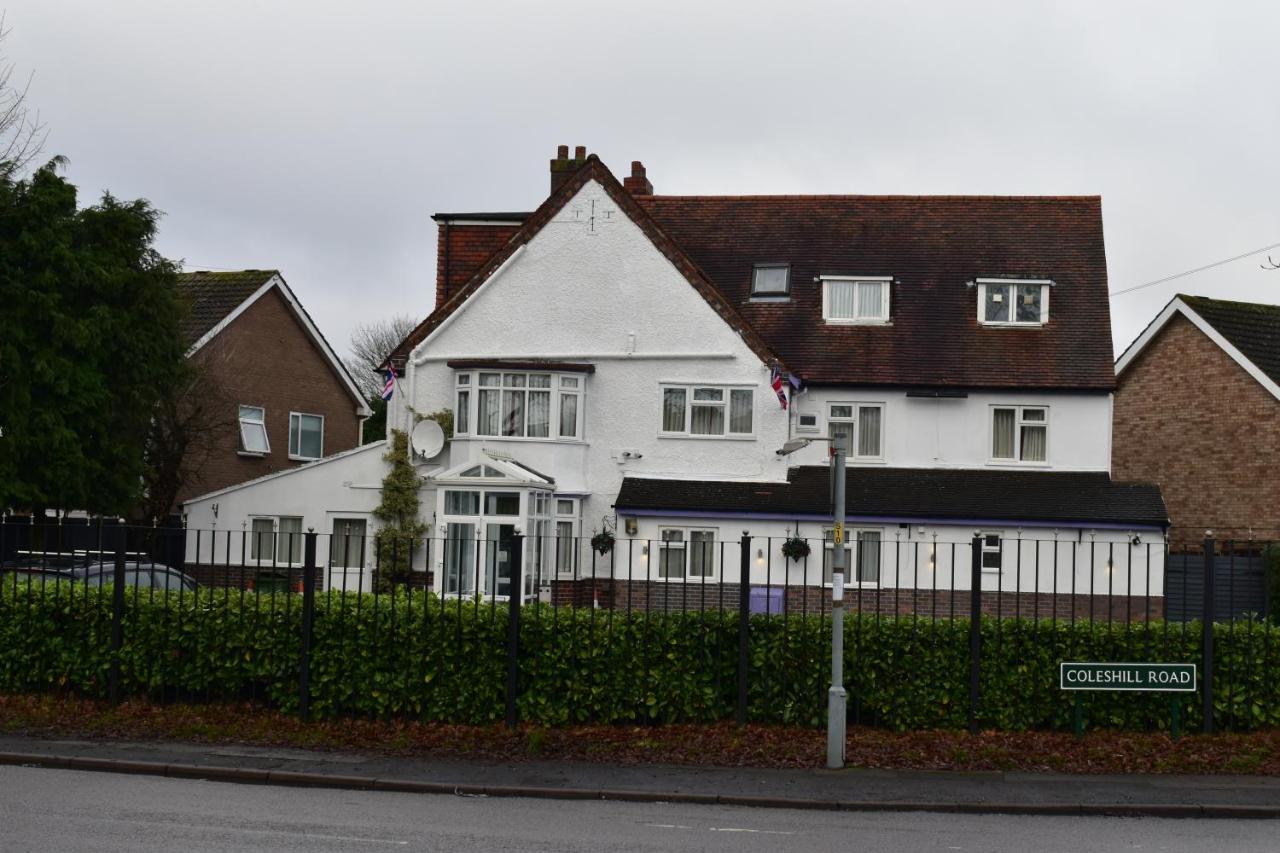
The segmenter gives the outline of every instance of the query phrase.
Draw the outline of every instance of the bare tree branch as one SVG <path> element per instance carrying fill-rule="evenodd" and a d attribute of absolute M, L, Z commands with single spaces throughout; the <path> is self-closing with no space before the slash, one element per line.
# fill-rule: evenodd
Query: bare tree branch
<path fill-rule="evenodd" d="M 0 59 L 0 171 L 7 175 L 12 175 L 22 172 L 43 150 L 47 137 L 47 126 L 41 121 L 38 112 L 34 112 L 27 106 L 27 99 L 34 73 L 30 74 L 20 88 L 12 83 L 16 65 L 11 61 Z M 5 26 L 4 16 L 0 14 L 0 43 L 8 36 L 12 29 Z"/>
<path fill-rule="evenodd" d="M 387 319 L 356 326 L 351 335 L 349 347 L 350 355 L 343 361 L 364 397 L 370 398 L 379 393 L 382 386 L 382 380 L 375 372 L 394 348 L 400 344 L 417 325 L 417 321 L 410 315 L 396 314 Z"/>

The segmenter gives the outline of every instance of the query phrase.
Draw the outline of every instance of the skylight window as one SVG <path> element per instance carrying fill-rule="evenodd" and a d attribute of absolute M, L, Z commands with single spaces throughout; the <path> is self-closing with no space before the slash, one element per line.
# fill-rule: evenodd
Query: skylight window
<path fill-rule="evenodd" d="M 789 266 L 785 264 L 757 264 L 754 269 L 752 291 L 752 297 L 785 297 L 789 295 Z"/>

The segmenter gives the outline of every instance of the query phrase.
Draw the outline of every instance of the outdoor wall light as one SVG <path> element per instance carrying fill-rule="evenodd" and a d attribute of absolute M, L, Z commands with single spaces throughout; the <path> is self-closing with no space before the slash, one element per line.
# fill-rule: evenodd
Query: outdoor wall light
<path fill-rule="evenodd" d="M 647 560 L 649 553 L 649 544 L 644 544 L 646 545 L 642 545 L 641 554 L 642 560 Z"/>
<path fill-rule="evenodd" d="M 763 549 L 757 549 L 757 565 L 763 565 L 764 561 L 764 554 Z"/>
<path fill-rule="evenodd" d="M 628 536 L 635 536 L 638 531 L 638 523 L 636 518 L 633 517 L 624 519 L 624 527 L 625 531 Z"/>

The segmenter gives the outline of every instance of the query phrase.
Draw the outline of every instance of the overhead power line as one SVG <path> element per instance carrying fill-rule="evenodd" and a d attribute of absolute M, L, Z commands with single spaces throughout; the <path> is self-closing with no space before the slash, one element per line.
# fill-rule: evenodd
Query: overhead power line
<path fill-rule="evenodd" d="M 1112 292 L 1111 296 L 1121 295 L 1198 273 L 1274 249 L 1280 248 L 1280 243 L 1275 243 L 1245 253 L 1171 275 L 1152 281 Z"/>

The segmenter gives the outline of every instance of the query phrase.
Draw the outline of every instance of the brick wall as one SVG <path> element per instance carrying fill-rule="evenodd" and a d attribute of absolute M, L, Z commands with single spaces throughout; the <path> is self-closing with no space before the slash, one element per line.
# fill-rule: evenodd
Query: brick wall
<path fill-rule="evenodd" d="M 484 225 L 440 222 L 438 226 L 437 257 L 436 308 L 441 305 L 464 285 L 519 229 L 520 225 Z"/>
<path fill-rule="evenodd" d="M 313 342 L 277 289 L 265 294 L 192 357 L 209 373 L 212 390 L 234 424 L 238 404 L 264 407 L 270 451 L 264 458 L 238 455 L 238 433 L 235 425 L 220 431 L 214 447 L 205 453 L 177 496 L 179 501 L 303 463 L 288 460 L 290 411 L 324 415 L 323 454 L 328 455 L 357 446 L 359 439 L 359 418 L 356 413 L 356 403 L 317 345 Z"/>
<path fill-rule="evenodd" d="M 1209 528 L 1220 538 L 1248 538 L 1250 527 L 1258 538 L 1280 538 L 1280 481 L 1274 474 L 1280 442 L 1280 403 L 1188 320 L 1177 314 L 1118 379 L 1113 420 L 1113 479 L 1155 482 L 1160 486 L 1172 519 L 1171 544 L 1175 549 L 1197 546 Z"/>

